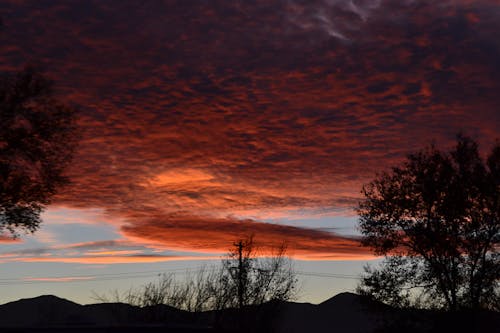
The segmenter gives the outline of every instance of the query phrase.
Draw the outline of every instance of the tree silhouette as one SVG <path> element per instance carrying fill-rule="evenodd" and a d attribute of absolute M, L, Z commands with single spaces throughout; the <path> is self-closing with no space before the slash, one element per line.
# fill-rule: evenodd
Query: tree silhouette
<path fill-rule="evenodd" d="M 183 310 L 199 313 L 205 311 L 213 313 L 212 323 L 218 331 L 257 332 L 271 331 L 281 309 L 283 301 L 291 300 L 296 296 L 297 288 L 297 279 L 289 258 L 285 257 L 286 249 L 283 245 L 265 257 L 259 257 L 252 237 L 237 240 L 222 260 L 221 265 L 213 269 L 203 268 L 194 275 L 188 274 L 183 276 L 182 280 L 176 280 L 174 274 L 162 274 L 157 281 L 148 283 L 137 289 L 131 289 L 121 294 L 117 290 L 109 296 L 94 294 L 94 299 L 103 302 L 123 302 L 152 310 L 154 319 L 169 319 L 153 311 L 160 310 L 157 305 L 167 305 Z"/>
<path fill-rule="evenodd" d="M 289 300 L 295 296 L 297 280 L 289 259 L 285 256 L 286 248 L 284 245 L 276 249 L 275 253 L 265 258 L 258 258 L 256 248 L 252 237 L 239 240 L 233 244 L 233 248 L 228 252 L 227 256 L 222 262 L 223 270 L 227 276 L 227 280 L 225 288 L 233 291 L 228 302 L 231 307 L 236 307 L 241 308 L 251 305 L 260 305 L 272 301 L 285 301 Z"/>
<path fill-rule="evenodd" d="M 40 214 L 49 203 L 59 187 L 68 183 L 68 178 L 62 174 L 69 162 L 77 142 L 75 110 L 58 102 L 53 96 L 52 83 L 32 68 L 27 67 L 16 74 L 5 74 L 0 77 L 0 232 L 8 231 L 15 238 L 20 230 L 31 232 L 37 230 L 41 221 Z"/>
<path fill-rule="evenodd" d="M 239 332 L 259 332 L 272 331 L 283 302 L 295 298 L 297 290 L 297 280 L 290 261 L 285 255 L 287 249 L 284 245 L 275 249 L 274 253 L 265 257 L 260 257 L 252 236 L 234 242 L 233 247 L 222 261 L 222 267 L 215 285 L 215 290 L 219 290 L 216 294 L 223 297 L 217 302 L 227 309 L 236 309 L 236 313 L 230 313 L 231 321 L 235 323 L 231 326 Z M 225 322 L 219 318 L 217 321 Z"/>
<path fill-rule="evenodd" d="M 496 143 L 485 161 L 480 156 L 477 142 L 459 134 L 455 148 L 448 152 L 443 152 L 432 146 L 409 156 L 402 165 L 380 175 L 363 189 L 364 199 L 359 205 L 360 229 L 364 237 L 364 244 L 373 248 L 376 253 L 387 257 L 378 270 L 368 268 L 357 291 L 397 306 L 416 305 L 444 308 L 451 310 L 485 308 L 493 308 L 499 304 L 500 280 L 500 142 Z"/>

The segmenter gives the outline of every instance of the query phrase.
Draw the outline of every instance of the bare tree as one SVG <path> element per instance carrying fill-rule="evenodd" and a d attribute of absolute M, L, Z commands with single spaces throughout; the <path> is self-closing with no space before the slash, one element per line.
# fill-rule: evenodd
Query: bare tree
<path fill-rule="evenodd" d="M 251 305 L 260 305 L 270 301 L 286 301 L 292 299 L 296 296 L 297 280 L 290 260 L 285 256 L 286 248 L 284 245 L 279 248 L 272 254 L 265 257 L 259 257 L 253 241 L 252 237 L 240 240 L 235 243 L 233 248 L 222 262 L 223 270 L 227 276 L 225 288 L 233 291 L 229 297 L 230 298 L 227 302 L 228 306 L 241 308 Z"/>
<path fill-rule="evenodd" d="M 286 248 L 283 244 L 271 254 L 260 255 L 251 236 L 234 243 L 232 248 L 222 263 L 222 270 L 221 274 L 224 278 L 220 287 L 228 291 L 224 296 L 228 298 L 224 301 L 228 308 L 237 308 L 237 312 L 233 314 L 229 313 L 232 318 L 220 320 L 224 326 L 239 332 L 260 332 L 273 330 L 273 326 L 278 317 L 283 302 L 295 298 L 297 290 L 297 280 L 290 259 L 285 256 Z"/>
<path fill-rule="evenodd" d="M 157 281 L 148 283 L 138 288 L 129 290 L 122 294 L 116 291 L 110 296 L 93 294 L 95 299 L 102 302 L 123 302 L 142 307 L 161 305 L 168 305 L 176 308 L 193 312 L 208 311 L 219 311 L 227 309 L 261 305 L 273 301 L 285 301 L 295 298 L 297 289 L 297 280 L 290 260 L 285 255 L 287 249 L 283 246 L 265 257 L 259 257 L 251 237 L 237 242 L 222 261 L 219 267 L 204 267 L 193 273 L 187 272 L 183 279 L 177 279 L 174 274 L 162 274 Z"/>

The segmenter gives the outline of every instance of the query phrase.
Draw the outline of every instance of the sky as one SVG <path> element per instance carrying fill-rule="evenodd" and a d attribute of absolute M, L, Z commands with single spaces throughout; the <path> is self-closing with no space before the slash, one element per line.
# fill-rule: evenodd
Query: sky
<path fill-rule="evenodd" d="M 361 188 L 378 174 L 403 161 L 406 155 L 432 143 L 447 150 L 460 132 L 474 137 L 485 152 L 499 136 L 500 112 L 500 0 L 397 0 L 111 1 L 39 1 L 3 0 L 0 7 L 3 29 L 0 35 L 0 72 L 15 72 L 30 63 L 54 80 L 57 99 L 78 109 L 81 140 L 67 173 L 73 183 L 60 191 L 43 215 L 44 222 L 37 232 L 14 241 L 0 236 L 0 303 L 50 293 L 82 303 L 93 303 L 92 294 L 125 289 L 153 280 L 159 272 L 175 272 L 181 279 L 185 271 L 216 264 L 236 240 L 251 235 L 262 251 L 286 243 L 302 284 L 299 301 L 318 303 L 342 291 L 353 291 L 365 263 L 378 261 L 369 249 L 360 246 L 355 208 L 361 197 Z"/>

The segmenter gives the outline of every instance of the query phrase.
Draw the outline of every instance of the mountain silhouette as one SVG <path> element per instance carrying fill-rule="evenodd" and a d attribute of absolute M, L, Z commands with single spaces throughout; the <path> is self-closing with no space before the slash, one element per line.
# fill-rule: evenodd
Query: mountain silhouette
<path fill-rule="evenodd" d="M 57 325 L 64 324 L 68 322 L 78 322 L 85 319 L 82 312 L 82 306 L 76 303 L 51 295 L 46 295 L 28 299 L 23 299 L 5 304 L 0 306 L 0 326 L 8 327 L 9 326 L 26 326 L 49 325 Z"/>
<path fill-rule="evenodd" d="M 324 332 L 331 331 L 334 327 L 336 332 L 373 332 L 377 327 L 379 312 L 374 310 L 379 308 L 390 309 L 389 307 L 377 302 L 370 302 L 366 297 L 346 292 L 337 295 L 317 305 L 305 303 L 287 303 L 281 312 L 280 323 L 276 326 L 278 332 Z"/>
<path fill-rule="evenodd" d="M 38 297 L 20 300 L 0 305 L 0 327 L 25 327 L 98 326 L 129 326 L 172 321 L 179 323 L 187 322 L 189 313 L 165 305 L 161 305 L 153 307 L 141 308 L 127 304 L 121 303 L 105 303 L 85 305 L 81 305 L 65 299 L 50 295 L 46 295 Z"/>
<path fill-rule="evenodd" d="M 427 310 L 400 310 L 352 293 L 341 293 L 319 304 L 287 302 L 269 303 L 263 306 L 246 309 L 247 316 L 257 332 L 263 331 L 263 325 L 269 325 L 266 331 L 295 333 L 324 332 L 333 331 L 347 333 L 396 332 L 436 332 L 453 326 L 455 332 L 478 332 L 500 326 L 500 313 L 486 311 L 473 313 L 445 314 Z M 212 327 L 217 313 L 213 311 L 201 313 L 192 313 L 163 305 L 143 308 L 121 303 L 106 303 L 82 305 L 51 295 L 20 300 L 0 305 L 0 331 L 21 333 L 28 332 L 154 332 L 217 332 L 222 331 Z M 233 327 L 236 310 L 225 310 L 221 317 L 229 318 L 225 332 L 237 332 Z"/>

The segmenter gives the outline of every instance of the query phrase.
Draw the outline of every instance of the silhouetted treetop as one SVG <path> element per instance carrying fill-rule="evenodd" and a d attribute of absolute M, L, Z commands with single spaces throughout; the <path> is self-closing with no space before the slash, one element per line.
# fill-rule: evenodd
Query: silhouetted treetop
<path fill-rule="evenodd" d="M 5 74 L 0 77 L 0 229 L 7 230 L 13 235 L 17 235 L 16 230 L 21 229 L 32 232 L 36 230 L 41 222 L 40 214 L 61 185 L 68 184 L 68 179 L 63 173 L 71 159 L 77 140 L 76 113 L 74 109 L 64 105 L 56 100 L 53 95 L 52 84 L 49 80 L 32 68 L 27 67 L 17 74 Z"/>
<path fill-rule="evenodd" d="M 491 307 L 499 300 L 500 284 L 500 257 L 498 252 L 500 243 L 500 146 L 498 142 L 484 161 L 480 156 L 477 142 L 459 134 L 455 148 L 448 152 L 443 152 L 432 146 L 410 155 L 402 165 L 380 175 L 363 189 L 364 199 L 359 205 L 360 229 L 364 236 L 364 244 L 372 247 L 377 254 L 386 255 L 386 260 L 379 271 L 368 270 L 360 290 L 376 296 L 381 300 L 397 300 L 401 303 L 406 303 L 417 294 L 421 296 L 420 301 L 454 310 L 461 308 Z"/>

